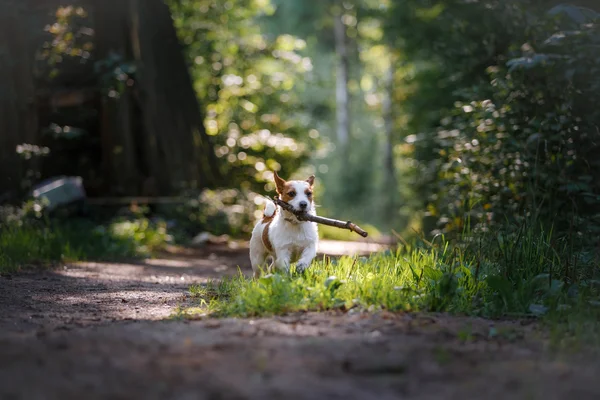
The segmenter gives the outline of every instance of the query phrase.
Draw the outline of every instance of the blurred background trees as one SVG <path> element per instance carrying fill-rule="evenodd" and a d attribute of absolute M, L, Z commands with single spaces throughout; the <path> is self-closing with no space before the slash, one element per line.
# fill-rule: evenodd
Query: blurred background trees
<path fill-rule="evenodd" d="M 15 78 L 0 83 L 0 108 L 3 112 L 0 189 L 6 193 L 33 168 L 33 181 L 59 173 L 83 175 L 90 194 L 179 194 L 206 188 L 235 188 L 243 204 L 254 205 L 255 194 L 272 195 L 271 170 L 293 178 L 316 172 L 322 214 L 375 225 L 379 230 L 431 234 L 522 224 L 524 220 L 553 223 L 557 231 L 591 237 L 600 231 L 600 191 L 598 145 L 600 138 L 600 36 L 596 1 L 580 1 L 570 6 L 533 0 L 344 0 L 154 0 L 54 2 L 2 0 L 2 72 Z M 22 163 L 12 151 L 25 142 L 50 149 L 42 164 Z M 18 27 L 15 20 L 27 14 L 27 24 Z M 236 204 L 236 196 L 228 191 L 229 206 Z M 21 147 L 21 157 L 35 149 Z"/>

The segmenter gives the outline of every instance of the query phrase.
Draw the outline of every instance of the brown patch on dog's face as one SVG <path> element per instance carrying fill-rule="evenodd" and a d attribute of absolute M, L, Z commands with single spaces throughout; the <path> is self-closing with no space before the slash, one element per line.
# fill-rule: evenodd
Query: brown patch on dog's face
<path fill-rule="evenodd" d="M 294 188 L 293 181 L 287 181 L 278 176 L 277 172 L 274 172 L 274 178 L 276 186 L 277 193 L 279 194 L 281 199 L 286 202 L 290 202 L 292 200 L 296 197 L 297 193 L 296 189 Z"/>
<path fill-rule="evenodd" d="M 312 186 L 308 188 L 304 190 L 304 192 L 307 198 L 310 202 L 311 203 L 315 202 L 314 201 L 313 195 L 313 191 Z"/>
<path fill-rule="evenodd" d="M 281 200 L 285 202 L 289 203 L 298 195 L 297 191 L 293 182 L 286 182 L 284 186 L 283 187 L 281 192 L 279 192 Z"/>
<path fill-rule="evenodd" d="M 309 185 L 309 186 L 305 191 L 306 196 L 308 197 L 312 204 L 313 201 L 314 203 L 313 189 L 315 178 L 314 174 L 313 176 L 312 174 L 306 181 Z"/>

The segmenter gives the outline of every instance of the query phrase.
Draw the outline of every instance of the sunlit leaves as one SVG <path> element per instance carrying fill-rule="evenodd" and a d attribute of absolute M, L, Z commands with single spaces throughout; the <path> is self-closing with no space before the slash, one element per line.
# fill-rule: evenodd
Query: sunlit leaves
<path fill-rule="evenodd" d="M 91 53 L 94 47 L 93 42 L 94 30 L 89 27 L 88 14 L 84 8 L 72 6 L 62 6 L 57 8 L 56 14 L 56 22 L 45 27 L 45 31 L 49 33 L 52 39 L 43 44 L 37 55 L 37 59 L 42 62 L 39 67 L 41 69 L 40 74 L 44 78 L 53 78 L 57 76 L 59 72 L 58 65 L 69 59 L 77 59 L 82 63 L 87 62 L 91 57 Z"/>
<path fill-rule="evenodd" d="M 206 110 L 205 126 L 208 134 L 215 138 L 215 153 L 222 161 L 222 169 L 232 177 L 232 186 L 237 181 L 257 181 L 256 189 L 261 188 L 263 182 L 270 177 L 264 174 L 269 167 L 284 168 L 289 173 L 297 168 L 307 152 L 317 144 L 314 139 L 307 138 L 307 132 L 310 128 L 301 117 L 302 107 L 298 98 L 299 83 L 304 79 L 304 74 L 312 69 L 311 59 L 298 53 L 307 46 L 305 41 L 288 34 L 273 36 L 262 31 L 258 19 L 273 12 L 269 1 L 255 0 L 232 0 L 224 2 L 213 0 L 188 0 L 172 3 L 173 14 L 180 36 L 187 45 L 186 50 L 190 63 L 196 91 Z"/>

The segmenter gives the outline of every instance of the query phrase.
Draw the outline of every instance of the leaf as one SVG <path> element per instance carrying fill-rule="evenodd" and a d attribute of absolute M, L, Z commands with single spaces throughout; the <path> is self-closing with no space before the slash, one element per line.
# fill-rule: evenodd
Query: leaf
<path fill-rule="evenodd" d="M 395 286 L 394 289 L 395 291 L 408 292 L 414 292 L 416 291 L 412 288 L 407 286 Z"/>
<path fill-rule="evenodd" d="M 566 57 L 562 56 L 553 54 L 534 54 L 536 55 L 521 57 L 509 60 L 506 64 L 509 68 L 509 72 L 519 69 L 532 69 L 542 65 L 550 64 L 555 60 L 559 59 L 563 59 Z"/>
<path fill-rule="evenodd" d="M 268 274 L 259 278 L 259 282 L 264 285 L 270 285 L 273 283 L 275 275 L 273 274 Z"/>
<path fill-rule="evenodd" d="M 583 191 L 590 192 L 591 190 L 590 186 L 588 184 L 584 183 L 577 183 L 571 182 L 564 185 L 562 185 L 559 189 L 568 193 L 575 193 Z"/>
<path fill-rule="evenodd" d="M 531 135 L 527 138 L 527 143 L 530 144 L 534 142 L 535 142 L 539 141 L 542 137 L 541 133 L 535 133 Z"/>
<path fill-rule="evenodd" d="M 325 281 L 324 283 L 325 287 L 332 291 L 334 291 L 338 288 L 344 283 L 335 276 L 329 276 Z"/>
<path fill-rule="evenodd" d="M 503 298 L 505 302 L 509 302 L 508 301 L 512 295 L 513 287 L 510 281 L 502 277 L 498 276 L 489 276 L 486 281 L 488 286 L 493 290 L 497 292 Z"/>
<path fill-rule="evenodd" d="M 566 4 L 559 4 L 548 11 L 548 15 L 558 15 L 562 14 L 567 16 L 574 22 L 578 24 L 582 24 L 588 22 L 592 22 L 600 16 L 597 12 L 588 8 L 582 7 Z"/>
<path fill-rule="evenodd" d="M 542 273 L 544 274 L 539 274 L 533 278 L 532 278 L 531 282 L 533 283 L 537 283 L 541 281 L 544 284 L 546 284 L 549 280 L 550 275 L 547 273 Z"/>
<path fill-rule="evenodd" d="M 564 281 L 563 283 L 562 281 L 553 279 L 551 282 L 549 290 L 549 294 L 554 295 L 558 294 L 562 289 L 564 285 Z"/>
<path fill-rule="evenodd" d="M 577 36 L 581 35 L 582 31 L 560 31 L 562 32 L 557 32 L 552 35 L 547 39 L 544 42 L 544 44 L 549 45 L 558 45 L 562 44 L 563 40 L 564 39 L 571 36 Z"/>
<path fill-rule="evenodd" d="M 600 280 L 593 279 L 586 282 L 588 283 L 590 287 L 600 288 Z"/>

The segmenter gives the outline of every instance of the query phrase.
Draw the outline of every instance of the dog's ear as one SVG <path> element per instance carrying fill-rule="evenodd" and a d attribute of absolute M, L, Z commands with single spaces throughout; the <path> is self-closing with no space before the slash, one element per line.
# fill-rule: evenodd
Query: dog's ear
<path fill-rule="evenodd" d="M 276 185 L 276 189 L 277 193 L 281 194 L 284 192 L 286 183 L 287 183 L 285 180 L 279 177 L 276 171 L 274 171 L 274 180 Z"/>
<path fill-rule="evenodd" d="M 308 182 L 310 186 L 313 186 L 315 178 L 315 177 L 316 176 L 312 175 L 305 181 Z"/>

